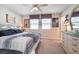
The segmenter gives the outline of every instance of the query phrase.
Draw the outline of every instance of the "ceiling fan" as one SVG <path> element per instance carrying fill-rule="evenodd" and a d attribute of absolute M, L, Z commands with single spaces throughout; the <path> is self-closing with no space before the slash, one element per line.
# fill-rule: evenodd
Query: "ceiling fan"
<path fill-rule="evenodd" d="M 42 7 L 47 6 L 47 4 L 33 4 L 32 7 L 31 12 L 36 11 L 43 11 L 39 8 Z"/>

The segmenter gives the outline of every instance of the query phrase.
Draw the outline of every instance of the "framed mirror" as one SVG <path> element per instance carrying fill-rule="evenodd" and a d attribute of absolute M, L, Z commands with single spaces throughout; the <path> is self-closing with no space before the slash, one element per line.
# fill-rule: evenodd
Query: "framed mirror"
<path fill-rule="evenodd" d="M 79 29 L 79 5 L 73 12 L 71 16 L 71 18 L 72 30 Z"/>

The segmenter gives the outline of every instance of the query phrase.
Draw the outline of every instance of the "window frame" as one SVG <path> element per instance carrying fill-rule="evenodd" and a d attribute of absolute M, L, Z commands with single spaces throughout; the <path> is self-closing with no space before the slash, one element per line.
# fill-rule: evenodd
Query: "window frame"
<path fill-rule="evenodd" d="M 53 20 L 52 15 L 53 14 L 38 14 L 36 15 L 29 15 L 31 21 L 31 19 L 38 19 L 39 20 L 39 24 L 38 29 L 44 29 L 42 28 L 43 24 L 42 26 L 42 20 L 45 19 L 51 19 L 50 30 L 53 26 L 52 18 Z M 59 18 L 57 16 L 56 19 L 58 18 L 58 22 L 59 20 Z M 57 28 L 58 26 L 59 28 L 59 23 L 58 24 Z M 56 27 L 55 25 L 54 27 Z M 48 29 L 48 28 L 47 27 L 47 29 Z"/>
<path fill-rule="evenodd" d="M 79 16 L 76 16 L 71 18 L 72 27 L 73 27 L 73 29 L 76 29 L 79 28 L 78 26 L 76 27 L 76 26 L 74 26 L 73 24 L 77 25 L 76 24 L 79 24 L 79 22 L 76 21 L 72 21 L 73 20 L 73 18 L 76 18 L 76 17 L 79 18 Z M 75 20 L 75 19 L 74 19 Z"/>
<path fill-rule="evenodd" d="M 52 27 L 52 19 L 50 18 L 43 18 L 41 22 L 42 22 L 41 30 L 42 29 L 51 29 Z M 50 28 L 43 28 L 43 22 L 42 21 L 46 19 L 46 20 L 50 19 L 50 23 L 46 23 L 49 24 L 50 24 Z M 44 24 L 46 24 L 45 22 Z"/>
<path fill-rule="evenodd" d="M 30 19 L 30 29 L 39 29 L 39 19 L 35 19 Z M 32 20 L 32 21 L 35 20 L 33 21 L 38 20 L 38 28 L 31 28 L 31 21 Z M 32 24 L 32 26 L 33 26 L 33 25 Z"/>

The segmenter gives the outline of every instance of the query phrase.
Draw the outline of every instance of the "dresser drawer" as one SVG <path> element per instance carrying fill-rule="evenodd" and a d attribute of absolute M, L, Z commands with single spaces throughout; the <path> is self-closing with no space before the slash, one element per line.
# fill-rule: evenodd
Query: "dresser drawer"
<path fill-rule="evenodd" d="M 70 50 L 66 51 L 70 54 L 78 54 L 79 50 L 78 52 L 78 48 L 71 45 L 67 45 L 69 46 L 68 49 Z"/>
<path fill-rule="evenodd" d="M 70 54 L 79 54 L 79 38 L 77 37 L 76 37 L 69 35 L 64 34 L 63 40 L 64 38 L 63 42 L 64 41 L 63 43 L 65 51 Z"/>
<path fill-rule="evenodd" d="M 74 49 L 79 50 L 79 45 L 75 43 L 72 43 L 71 47 L 72 45 L 72 48 L 76 48 Z"/>
<path fill-rule="evenodd" d="M 79 38 L 73 37 L 71 37 L 71 42 L 75 42 L 75 43 L 79 44 Z"/>
<path fill-rule="evenodd" d="M 77 40 L 76 42 L 73 40 L 71 40 L 70 44 L 72 44 L 72 46 L 79 47 L 79 42 Z"/>
<path fill-rule="evenodd" d="M 72 53 L 77 53 L 75 54 L 79 53 L 79 44 L 75 42 L 70 42 L 69 46 L 71 54 Z"/>
<path fill-rule="evenodd" d="M 79 53 L 78 49 L 74 48 L 71 49 L 73 55 L 74 54 L 79 54 Z"/>

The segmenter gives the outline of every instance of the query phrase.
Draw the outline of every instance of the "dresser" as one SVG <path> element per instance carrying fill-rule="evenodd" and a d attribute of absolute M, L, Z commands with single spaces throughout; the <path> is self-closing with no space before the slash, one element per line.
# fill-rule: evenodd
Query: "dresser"
<path fill-rule="evenodd" d="M 79 54 L 79 36 L 68 34 L 70 33 L 63 33 L 63 37 L 62 35 L 63 41 L 62 39 L 63 43 L 63 47 L 66 53 L 71 54 Z"/>

